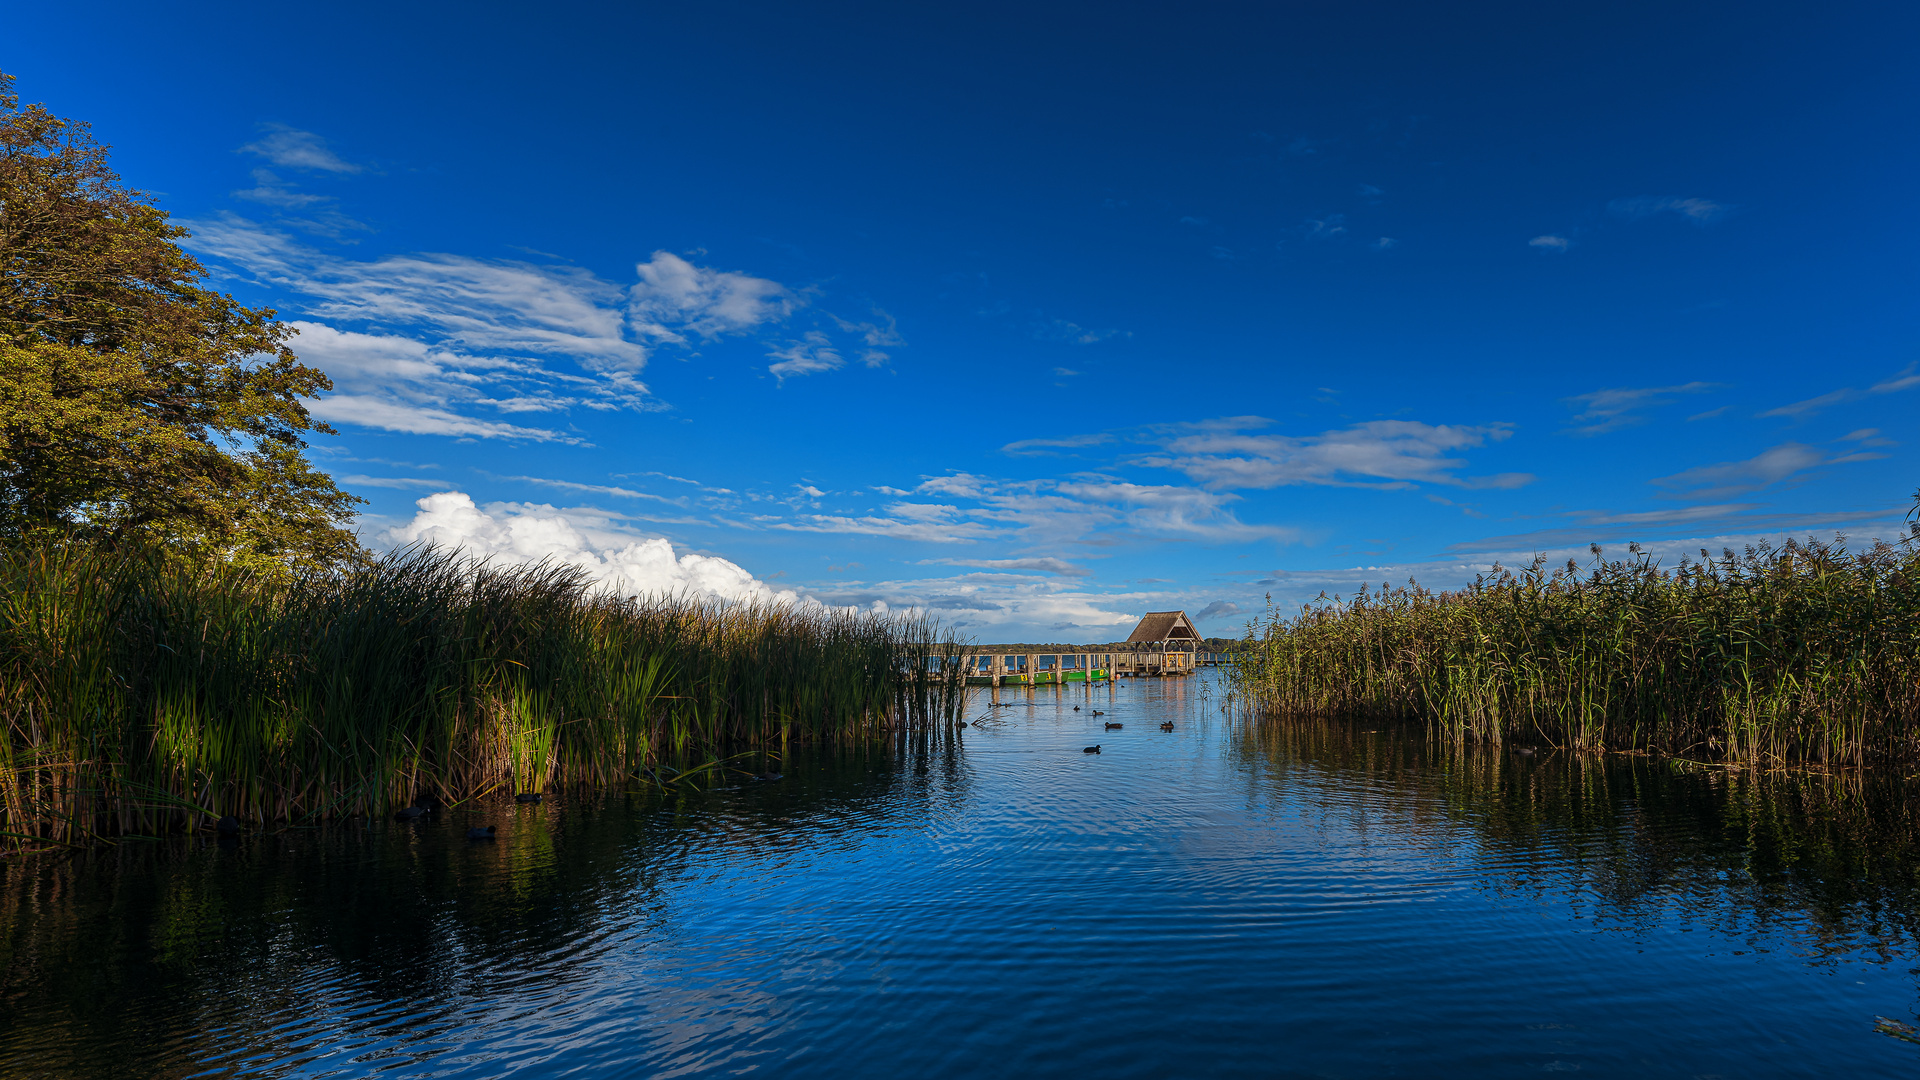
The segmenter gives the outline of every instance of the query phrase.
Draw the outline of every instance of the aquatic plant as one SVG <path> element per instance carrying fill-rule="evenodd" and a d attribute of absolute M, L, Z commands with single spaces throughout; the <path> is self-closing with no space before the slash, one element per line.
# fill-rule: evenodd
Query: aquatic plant
<path fill-rule="evenodd" d="M 1842 542 L 1789 541 L 1662 567 L 1635 544 L 1624 559 L 1607 559 L 1596 544 L 1591 566 L 1494 568 L 1460 591 L 1432 591 L 1413 582 L 1310 603 L 1294 618 L 1271 613 L 1236 660 L 1236 691 L 1244 707 L 1269 715 L 1325 715 L 1422 720 L 1454 738 L 1498 741 L 1517 737 L 1582 749 L 1639 750 L 1739 760 L 1785 759 L 1849 764 L 1920 757 L 1920 523 L 1901 542 L 1850 553 Z"/>
<path fill-rule="evenodd" d="M 194 827 L 228 814 L 253 825 L 389 812 L 422 797 L 450 803 L 495 791 L 528 792 L 621 784 L 657 765 L 748 746 L 774 753 L 790 741 L 841 738 L 955 721 L 964 698 L 960 643 L 928 618 L 794 604 L 623 598 L 596 591 L 575 567 L 501 567 L 438 548 L 408 548 L 339 573 L 291 581 L 157 547 L 107 550 L 58 542 L 20 545 L 0 552 L 0 850 Z"/>

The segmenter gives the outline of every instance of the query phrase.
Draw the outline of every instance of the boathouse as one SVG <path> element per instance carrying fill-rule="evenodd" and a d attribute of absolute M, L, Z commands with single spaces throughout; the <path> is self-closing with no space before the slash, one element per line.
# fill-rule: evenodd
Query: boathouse
<path fill-rule="evenodd" d="M 1202 640 L 1195 626 L 1183 611 L 1148 612 L 1128 637 L 1126 645 L 1129 652 L 1115 659 L 1115 674 L 1135 676 L 1168 676 L 1193 674 Z"/>

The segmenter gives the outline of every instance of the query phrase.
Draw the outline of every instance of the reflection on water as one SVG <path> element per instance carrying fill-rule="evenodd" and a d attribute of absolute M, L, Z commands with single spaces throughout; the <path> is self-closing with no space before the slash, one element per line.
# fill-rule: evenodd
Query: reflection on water
<path fill-rule="evenodd" d="M 1353 830 L 1392 833 L 1397 842 L 1417 846 L 1423 837 L 1475 868 L 1479 888 L 1541 902 L 1552 899 L 1602 924 L 1639 928 L 1678 919 L 1734 938 L 1779 928 L 1795 930 L 1794 947 L 1811 960 L 1869 954 L 1882 961 L 1913 954 L 1920 924 L 1920 787 L 1895 774 L 1755 772 L 1629 756 L 1578 756 L 1540 747 L 1468 747 L 1430 741 L 1420 728 L 1382 729 L 1319 720 L 1246 724 L 1230 753 L 1276 788 L 1319 795 L 1318 805 Z"/>
<path fill-rule="evenodd" d="M 25 860 L 0 869 L 0 1074 L 15 1076 L 363 1075 L 398 1076 L 792 1074 L 1509 1075 L 1571 1070 L 1630 1075 L 1913 1075 L 1920 1047 L 1897 1037 L 1915 1020 L 1920 794 L 1905 781 L 1730 773 L 1629 758 L 1589 759 L 1432 745 L 1419 730 L 1228 722 L 1216 683 L 1203 678 L 980 696 L 968 731 L 789 758 L 785 780 L 667 798 L 654 794 L 473 808 L 418 827 L 386 823 Z M 495 842 L 463 839 L 477 823 L 499 826 Z"/>

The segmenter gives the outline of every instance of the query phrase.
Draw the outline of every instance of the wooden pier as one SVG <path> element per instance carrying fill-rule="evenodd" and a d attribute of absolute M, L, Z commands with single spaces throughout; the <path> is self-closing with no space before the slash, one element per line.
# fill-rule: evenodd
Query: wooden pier
<path fill-rule="evenodd" d="M 1140 678 L 1180 677 L 1190 675 L 1217 654 L 1202 653 L 1199 634 L 1183 611 L 1147 613 L 1125 644 L 1069 647 L 1052 646 L 1048 651 L 1033 651 L 1031 646 L 982 646 L 965 654 L 961 663 L 969 685 L 998 687 L 1082 684 L 1125 677 Z"/>

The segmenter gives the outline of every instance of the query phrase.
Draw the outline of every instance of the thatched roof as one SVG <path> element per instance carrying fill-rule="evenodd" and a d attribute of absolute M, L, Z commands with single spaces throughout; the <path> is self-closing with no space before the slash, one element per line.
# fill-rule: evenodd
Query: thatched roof
<path fill-rule="evenodd" d="M 1199 641 L 1200 635 L 1183 611 L 1148 612 L 1127 639 L 1129 643 L 1154 642 L 1176 639 Z"/>

